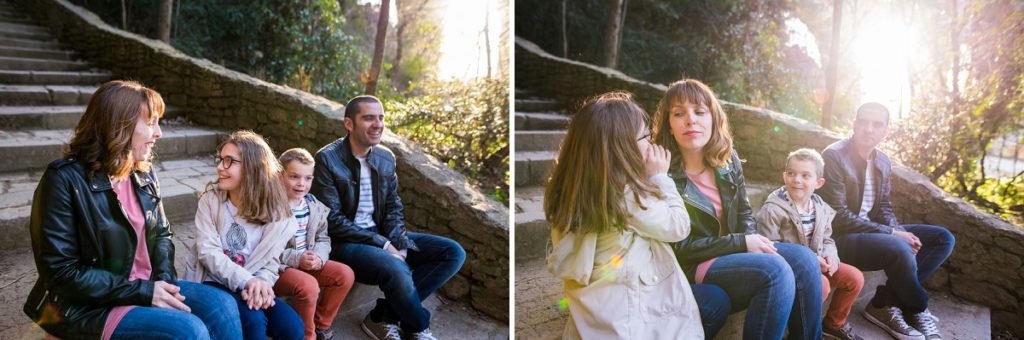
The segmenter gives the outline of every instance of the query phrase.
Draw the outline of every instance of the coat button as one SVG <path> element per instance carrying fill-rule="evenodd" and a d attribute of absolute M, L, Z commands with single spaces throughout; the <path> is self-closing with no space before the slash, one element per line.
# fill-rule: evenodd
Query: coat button
<path fill-rule="evenodd" d="M 153 198 L 150 200 L 154 203 L 156 203 L 156 199 L 154 198 Z"/>
<path fill-rule="evenodd" d="M 654 282 L 657 282 L 658 281 L 658 277 L 656 276 L 654 276 L 653 279 Z"/>

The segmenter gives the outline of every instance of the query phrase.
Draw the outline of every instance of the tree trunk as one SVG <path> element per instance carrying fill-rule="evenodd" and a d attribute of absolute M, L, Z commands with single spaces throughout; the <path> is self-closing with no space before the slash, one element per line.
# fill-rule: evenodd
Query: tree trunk
<path fill-rule="evenodd" d="M 562 58 L 568 58 L 568 51 L 567 28 L 567 0 L 561 0 L 561 31 L 562 53 Z"/>
<path fill-rule="evenodd" d="M 619 41 L 620 36 L 622 20 L 623 4 L 624 0 L 609 0 L 610 11 L 605 33 L 605 49 L 603 66 L 611 68 L 617 68 Z"/>
<path fill-rule="evenodd" d="M 830 54 L 826 72 L 826 99 L 823 107 L 821 125 L 826 129 L 831 129 L 834 124 L 834 105 L 836 94 L 838 63 L 840 57 L 839 53 L 842 4 L 842 0 L 834 0 L 833 5 L 834 9 L 833 14 L 833 21 Z"/>
<path fill-rule="evenodd" d="M 403 17 L 403 14 L 398 14 L 399 22 L 396 33 L 396 51 L 392 67 L 389 73 L 391 80 L 393 86 L 404 91 L 404 82 L 400 73 L 401 71 L 401 66 L 403 55 L 403 48 L 405 40 L 405 34 L 408 26 L 407 17 Z"/>
<path fill-rule="evenodd" d="M 121 3 L 122 25 L 121 29 L 126 31 L 128 30 L 127 25 L 127 17 L 126 0 L 121 0 Z"/>
<path fill-rule="evenodd" d="M 374 46 L 374 50 L 371 68 L 368 75 L 365 93 L 369 95 L 375 95 L 380 68 L 382 63 L 388 25 L 389 15 L 390 0 L 382 0 L 377 25 L 377 29 Z"/>
<path fill-rule="evenodd" d="M 957 1 L 953 0 L 951 3 L 952 15 L 950 29 L 952 64 L 952 77 L 950 82 L 952 86 L 950 96 L 950 102 L 951 132 L 954 138 L 944 160 L 928 175 L 933 182 L 951 170 L 959 158 L 959 149 L 955 147 L 958 143 L 956 134 L 963 129 L 963 118 L 959 114 L 960 101 L 959 86 L 960 54 L 960 36 L 959 13 Z"/>
<path fill-rule="evenodd" d="M 483 30 L 485 50 L 486 54 L 485 55 L 486 57 L 485 62 L 487 66 L 486 70 L 487 70 L 486 76 L 489 80 L 492 76 L 491 49 L 490 43 L 489 24 L 489 4 L 485 4 L 485 18 Z"/>
<path fill-rule="evenodd" d="M 158 17 L 158 23 L 157 36 L 158 40 L 162 41 L 169 44 L 170 42 L 171 25 L 173 9 L 173 0 L 161 0 Z"/>

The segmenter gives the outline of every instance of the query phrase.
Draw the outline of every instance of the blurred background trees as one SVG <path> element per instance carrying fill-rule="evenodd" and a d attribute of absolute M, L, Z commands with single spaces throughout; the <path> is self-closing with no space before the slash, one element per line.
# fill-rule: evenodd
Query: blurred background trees
<path fill-rule="evenodd" d="M 465 175 L 493 199 L 508 203 L 509 134 L 508 109 L 508 55 L 509 43 L 508 0 L 389 0 L 388 13 L 381 15 L 381 0 L 210 0 L 192 1 L 170 0 L 71 0 L 76 4 L 93 11 L 111 25 L 148 37 L 166 41 L 183 52 L 268 81 L 313 93 L 343 103 L 353 96 L 373 92 L 385 103 L 388 128 L 417 143 L 432 155 Z M 379 18 L 385 18 L 381 61 L 376 73 L 370 70 Z"/>

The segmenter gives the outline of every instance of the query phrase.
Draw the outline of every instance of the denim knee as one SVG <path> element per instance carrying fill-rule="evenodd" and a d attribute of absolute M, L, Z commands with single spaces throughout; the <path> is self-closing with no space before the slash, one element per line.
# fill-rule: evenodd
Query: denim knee
<path fill-rule="evenodd" d="M 466 257 L 466 253 L 463 247 L 456 242 L 451 239 L 447 248 L 447 258 L 452 260 L 457 263 L 460 268 L 465 261 Z"/>

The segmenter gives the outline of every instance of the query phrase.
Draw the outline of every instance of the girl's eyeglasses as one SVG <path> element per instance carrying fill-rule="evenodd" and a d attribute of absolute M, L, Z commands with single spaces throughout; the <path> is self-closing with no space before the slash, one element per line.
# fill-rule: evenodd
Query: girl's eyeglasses
<path fill-rule="evenodd" d="M 223 166 L 224 169 L 230 169 L 233 164 L 237 163 L 241 164 L 241 161 L 228 156 L 222 157 L 216 156 L 215 154 L 214 158 L 215 162 L 215 166 Z"/>

